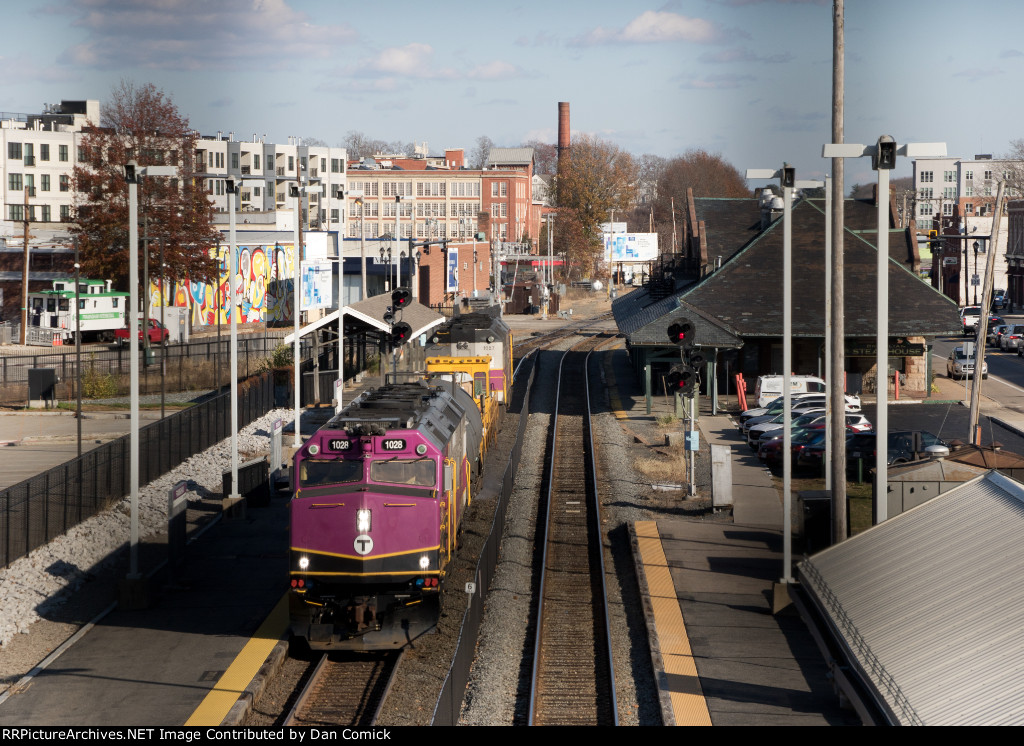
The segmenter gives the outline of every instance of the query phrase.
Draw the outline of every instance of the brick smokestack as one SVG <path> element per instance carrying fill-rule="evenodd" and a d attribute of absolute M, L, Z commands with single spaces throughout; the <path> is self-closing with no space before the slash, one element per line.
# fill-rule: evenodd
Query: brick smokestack
<path fill-rule="evenodd" d="M 557 152 L 559 164 L 561 164 L 563 158 L 567 158 L 569 154 L 570 144 L 569 102 L 558 102 L 558 133 Z"/>

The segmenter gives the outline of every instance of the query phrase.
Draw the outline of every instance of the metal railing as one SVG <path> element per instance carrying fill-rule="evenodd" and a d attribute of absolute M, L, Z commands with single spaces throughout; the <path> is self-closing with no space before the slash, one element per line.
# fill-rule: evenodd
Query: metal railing
<path fill-rule="evenodd" d="M 227 382 L 230 348 L 230 339 L 226 335 L 219 339 L 211 338 L 161 348 L 154 345 L 152 364 L 141 368 L 140 394 L 155 394 L 161 391 L 161 362 L 166 354 L 163 380 L 177 382 L 177 386 L 172 385 L 166 390 L 180 390 L 192 388 L 214 388 Z M 76 398 L 76 386 L 80 377 L 76 373 L 76 356 L 73 344 L 56 347 L 49 346 L 35 354 L 0 356 L 0 404 L 24 403 L 27 398 L 28 371 L 33 368 L 54 368 L 58 377 L 58 399 L 69 400 Z M 112 348 L 104 346 L 87 346 L 82 349 L 82 376 L 92 379 L 111 377 L 112 395 L 126 395 L 130 370 L 130 347 Z M 286 332 L 272 329 L 266 334 L 240 335 L 238 339 L 239 375 L 244 378 L 259 372 L 265 360 L 271 357 Z M 310 355 L 311 344 L 304 339 L 299 353 L 304 360 Z M 53 330 L 30 327 L 27 332 L 53 334 Z M 209 380 L 201 379 L 199 368 L 207 366 L 205 373 Z"/>
<path fill-rule="evenodd" d="M 125 435 L 38 475 L 0 491 L 0 560 L 4 567 L 116 503 L 129 493 L 130 435 Z M 139 432 L 140 484 L 148 483 L 230 435 L 230 391 L 141 428 Z M 267 372 L 239 385 L 238 428 L 244 427 L 275 407 L 273 373 Z"/>

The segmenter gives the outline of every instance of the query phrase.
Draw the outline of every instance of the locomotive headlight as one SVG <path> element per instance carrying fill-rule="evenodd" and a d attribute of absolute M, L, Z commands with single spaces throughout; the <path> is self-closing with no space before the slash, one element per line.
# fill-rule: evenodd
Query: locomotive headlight
<path fill-rule="evenodd" d="M 310 564 L 308 556 L 303 556 L 299 558 L 298 565 L 301 570 L 307 570 Z"/>
<path fill-rule="evenodd" d="M 427 446 L 424 444 L 420 444 L 416 446 L 415 451 L 417 455 L 423 456 L 427 451 Z"/>
<path fill-rule="evenodd" d="M 357 525 L 357 530 L 362 533 L 370 532 L 371 526 L 371 511 L 368 509 L 360 509 L 356 511 Z"/>
<path fill-rule="evenodd" d="M 425 570 L 429 567 L 429 555 L 422 555 L 419 561 L 420 569 Z"/>
<path fill-rule="evenodd" d="M 311 455 L 315 455 L 319 453 L 319 446 L 315 444 L 311 444 L 308 449 L 309 454 Z"/>

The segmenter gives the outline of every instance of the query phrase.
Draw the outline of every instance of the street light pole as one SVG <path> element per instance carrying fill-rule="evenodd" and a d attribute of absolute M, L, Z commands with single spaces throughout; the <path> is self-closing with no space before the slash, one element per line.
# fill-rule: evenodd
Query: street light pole
<path fill-rule="evenodd" d="M 876 331 L 876 385 L 877 405 L 875 430 L 883 440 L 876 449 L 875 520 L 879 524 L 887 520 L 888 496 L 887 472 L 888 458 L 888 415 L 887 390 L 888 368 L 888 282 L 890 261 L 888 247 L 889 213 L 889 173 L 895 166 L 897 156 L 916 157 L 933 156 L 946 157 L 945 143 L 909 143 L 899 147 L 892 136 L 882 135 L 876 145 L 848 144 L 836 143 L 823 145 L 823 158 L 872 157 L 872 168 L 878 172 L 877 254 Z"/>
<path fill-rule="evenodd" d="M 139 410 L 139 335 L 129 333 L 130 378 L 130 521 L 129 572 L 126 579 L 130 584 L 142 581 L 138 561 L 139 527 L 139 493 L 140 469 L 139 436 L 140 415 Z M 138 180 L 143 176 L 177 176 L 178 168 L 174 166 L 156 166 L 140 167 L 135 160 L 131 160 L 123 167 L 129 193 L 129 302 L 131 315 L 137 311 L 139 301 L 138 218 Z"/>
<path fill-rule="evenodd" d="M 792 224 L 791 217 L 793 188 L 810 188 L 822 186 L 823 182 L 811 181 L 796 181 L 794 168 L 785 163 L 780 170 L 760 169 L 747 169 L 746 179 L 779 179 L 782 187 L 784 208 L 783 219 L 783 401 L 783 443 L 782 447 L 784 475 L 783 494 L 784 528 L 784 562 L 781 582 L 787 584 L 794 582 L 792 576 L 792 424 L 791 391 L 792 351 Z"/>

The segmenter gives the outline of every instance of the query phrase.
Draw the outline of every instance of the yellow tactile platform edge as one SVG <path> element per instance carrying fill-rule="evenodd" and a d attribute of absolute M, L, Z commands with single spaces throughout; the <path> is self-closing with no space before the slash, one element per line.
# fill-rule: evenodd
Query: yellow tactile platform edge
<path fill-rule="evenodd" d="M 658 529 L 655 521 L 636 521 L 634 528 L 653 615 L 655 629 L 669 687 L 668 692 L 676 725 L 712 725 L 697 670 Z"/>
<path fill-rule="evenodd" d="M 288 624 L 288 597 L 285 593 L 239 654 L 186 722 L 185 726 L 219 726 L 242 693 L 256 675 L 274 647 L 281 638 Z"/>

